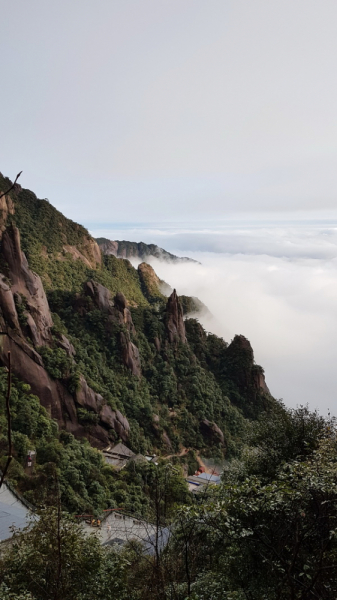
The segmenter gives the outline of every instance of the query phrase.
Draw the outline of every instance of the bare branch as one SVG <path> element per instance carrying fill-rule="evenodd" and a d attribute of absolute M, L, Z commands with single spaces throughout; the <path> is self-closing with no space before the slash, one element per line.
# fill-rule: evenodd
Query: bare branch
<path fill-rule="evenodd" d="M 11 423 L 10 401 L 11 387 L 11 355 L 8 351 L 8 371 L 7 386 L 6 403 L 7 425 L 8 450 L 8 456 L 6 464 L 1 477 L 0 484 L 0 490 L 12 459 L 12 446 Z"/>
<path fill-rule="evenodd" d="M 13 183 L 6 191 L 1 193 L 0 195 L 0 199 L 4 196 L 8 194 L 14 187 L 18 179 L 22 173 L 22 170 L 21 173 L 20 171 L 16 177 L 15 181 Z"/>

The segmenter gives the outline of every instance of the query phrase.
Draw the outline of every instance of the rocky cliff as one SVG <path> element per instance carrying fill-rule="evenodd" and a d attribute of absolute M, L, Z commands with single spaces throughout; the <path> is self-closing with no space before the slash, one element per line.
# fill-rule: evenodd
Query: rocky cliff
<path fill-rule="evenodd" d="M 23 381 L 29 384 L 33 392 L 38 396 L 53 418 L 57 420 L 60 426 L 78 436 L 87 436 L 94 445 L 106 445 L 109 440 L 108 430 L 113 429 L 125 441 L 128 436 L 129 426 L 126 418 L 118 411 L 112 411 L 101 396 L 91 389 L 83 377 L 80 378 L 76 392 L 71 394 L 65 382 L 52 379 L 45 370 L 43 360 L 39 352 L 40 346 L 51 346 L 55 344 L 52 333 L 53 323 L 48 302 L 40 277 L 30 270 L 25 256 L 21 249 L 19 232 L 17 228 L 11 227 L 4 231 L 2 239 L 2 257 L 7 265 L 7 275 L 0 274 L 0 322 L 1 330 L 0 361 L 6 365 L 10 351 L 13 372 Z M 78 422 L 77 413 L 78 406 L 91 410 L 98 416 L 98 424 L 89 431 L 85 430 Z M 73 359 L 74 349 L 66 336 L 55 342 Z M 128 320 L 124 314 L 116 318 Z M 122 314 L 117 309 L 117 315 Z"/>
<path fill-rule="evenodd" d="M 16 187 L 1 204 L 0 301 L 0 324 L 3 334 L 0 338 L 0 363 L 6 364 L 8 350 L 12 355 L 13 371 L 20 380 L 27 383 L 62 429 L 89 440 L 95 446 L 102 447 L 119 438 L 128 442 L 135 452 L 179 451 L 181 446 L 232 453 L 245 417 L 254 418 L 268 405 L 270 398 L 261 367 L 255 365 L 252 349 L 247 339 L 238 335 L 229 346 L 223 340 L 205 332 L 199 322 L 183 317 L 198 309 L 198 300 L 184 297 L 181 302 L 176 292 L 164 287 L 152 267 L 144 262 L 136 270 L 129 261 L 117 258 L 118 253 L 137 252 L 147 256 L 148 248 L 156 255 L 156 247 L 138 248 L 114 246 L 103 257 L 96 243 L 83 227 L 65 218 L 45 200 L 38 200 L 32 192 Z M 7 182 L 0 175 L 0 191 Z"/>

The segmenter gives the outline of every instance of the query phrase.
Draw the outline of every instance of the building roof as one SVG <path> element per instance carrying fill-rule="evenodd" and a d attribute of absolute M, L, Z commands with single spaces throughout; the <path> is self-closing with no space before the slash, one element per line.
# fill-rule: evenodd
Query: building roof
<path fill-rule="evenodd" d="M 221 482 L 221 477 L 218 475 L 211 474 L 207 473 L 200 473 L 202 474 L 198 475 L 198 479 L 204 480 L 204 481 L 217 484 Z"/>
<path fill-rule="evenodd" d="M 131 457 L 135 455 L 131 450 L 122 443 L 120 442 L 112 448 L 108 447 L 110 448 L 104 451 L 110 454 L 112 454 L 117 455 L 121 457 Z"/>
<path fill-rule="evenodd" d="M 104 450 L 103 449 L 103 454 L 107 463 L 113 466 L 118 470 L 122 469 L 127 463 L 130 459 L 136 456 L 134 452 L 133 452 L 127 447 L 123 443 L 119 443 L 112 448 L 110 446 Z"/>
<path fill-rule="evenodd" d="M 11 528 L 13 526 L 18 529 L 21 529 L 27 526 L 29 517 L 31 513 L 28 507 L 24 502 L 20 500 L 20 497 L 13 493 L 9 488 L 4 481 L 0 489 L 0 541 L 6 540 L 12 537 L 13 535 Z"/>

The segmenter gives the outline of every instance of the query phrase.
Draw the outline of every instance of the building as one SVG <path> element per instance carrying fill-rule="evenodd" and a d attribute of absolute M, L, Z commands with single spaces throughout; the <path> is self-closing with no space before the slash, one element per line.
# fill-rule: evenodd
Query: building
<path fill-rule="evenodd" d="M 8 482 L 4 481 L 0 489 L 0 540 L 1 542 L 9 540 L 13 535 L 13 528 L 18 529 L 22 529 L 27 526 L 30 518 L 34 511 L 33 507 L 20 496 Z"/>
<path fill-rule="evenodd" d="M 203 472 L 198 475 L 188 476 L 187 475 L 186 480 L 188 487 L 189 491 L 196 493 L 203 491 L 210 485 L 219 485 L 221 481 L 221 477 L 218 475 L 206 473 Z"/>
<path fill-rule="evenodd" d="M 99 527 L 93 526 L 87 522 L 82 523 L 86 534 L 90 534 L 95 531 L 103 545 L 118 545 L 120 546 L 133 541 L 141 543 L 143 545 L 145 553 L 152 555 L 156 553 L 156 544 L 160 552 L 166 545 L 169 538 L 169 529 L 162 527 L 158 529 L 158 536 L 156 526 L 143 519 L 132 516 L 118 509 L 113 509 L 104 512 L 107 514 L 102 519 Z"/>
<path fill-rule="evenodd" d="M 103 449 L 103 454 L 107 463 L 113 466 L 116 470 L 120 471 L 129 461 L 131 459 L 136 456 L 131 450 L 122 443 L 119 443 L 113 447 L 110 446 L 104 450 Z"/>

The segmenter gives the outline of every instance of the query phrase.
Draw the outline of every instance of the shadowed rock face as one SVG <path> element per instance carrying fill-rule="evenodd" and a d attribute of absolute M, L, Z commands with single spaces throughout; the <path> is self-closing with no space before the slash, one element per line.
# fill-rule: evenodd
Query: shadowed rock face
<path fill-rule="evenodd" d="M 19 322 L 14 296 L 18 303 L 22 303 L 22 295 L 25 299 L 25 315 L 27 323 L 24 327 L 36 348 L 43 345 L 52 345 L 51 328 L 53 324 L 46 295 L 40 278 L 30 270 L 26 258 L 21 250 L 19 231 L 14 227 L 4 232 L 2 242 L 2 252 L 7 263 L 12 287 L 7 283 L 4 275 L 0 274 L 0 330 L 8 335 L 0 336 L 0 362 L 6 366 L 8 362 L 8 352 L 11 352 L 11 363 L 14 374 L 30 385 L 32 392 L 38 396 L 42 404 L 60 426 L 78 437 L 87 437 L 93 446 L 104 447 L 110 442 L 109 430 L 113 429 L 125 442 L 129 433 L 129 425 L 127 419 L 118 411 L 113 411 L 106 403 L 102 396 L 94 392 L 87 384 L 85 379 L 81 377 L 78 388 L 74 396 L 68 390 L 65 382 L 51 378 L 44 368 L 42 357 L 26 340 Z M 99 425 L 84 428 L 77 420 L 77 405 L 92 411 L 99 415 Z M 111 310 L 112 314 L 117 310 L 119 319 L 124 322 L 127 317 L 109 304 L 108 290 L 96 283 L 98 289 L 95 297 L 102 310 Z M 57 342 L 72 358 L 76 354 L 72 345 L 63 334 Z M 89 285 L 88 290 L 94 291 Z"/>
<path fill-rule="evenodd" d="M 224 435 L 222 431 L 219 426 L 215 423 L 213 423 L 206 419 L 203 419 L 200 425 L 201 432 L 206 436 L 209 437 L 215 441 L 220 442 L 224 445 Z"/>
<path fill-rule="evenodd" d="M 136 345 L 131 342 L 131 335 L 136 335 L 136 333 L 129 308 L 127 306 L 127 301 L 124 295 L 120 292 L 117 293 L 112 301 L 110 291 L 99 283 L 92 281 L 88 281 L 84 287 L 84 293 L 92 298 L 97 308 L 108 315 L 108 320 L 119 325 L 124 327 L 124 331 L 122 331 L 118 334 L 122 353 L 122 358 L 123 362 L 135 376 L 141 377 L 141 367 L 139 351 Z"/>
<path fill-rule="evenodd" d="M 240 392 L 244 396 L 250 396 L 253 400 L 260 391 L 270 395 L 269 390 L 265 381 L 263 368 L 255 364 L 253 350 L 249 340 L 242 335 L 236 335 L 226 351 L 226 360 L 227 364 L 226 368 L 228 376 L 235 382 Z"/>
<path fill-rule="evenodd" d="M 186 343 L 186 337 L 185 326 L 183 318 L 183 311 L 175 289 L 169 298 L 167 303 L 166 314 L 166 326 L 170 343 L 181 341 L 182 343 Z"/>
<path fill-rule="evenodd" d="M 84 292 L 87 296 L 91 297 L 98 309 L 105 313 L 112 314 L 112 307 L 111 294 L 109 290 L 102 285 L 92 280 L 89 281 L 84 284 Z"/>

